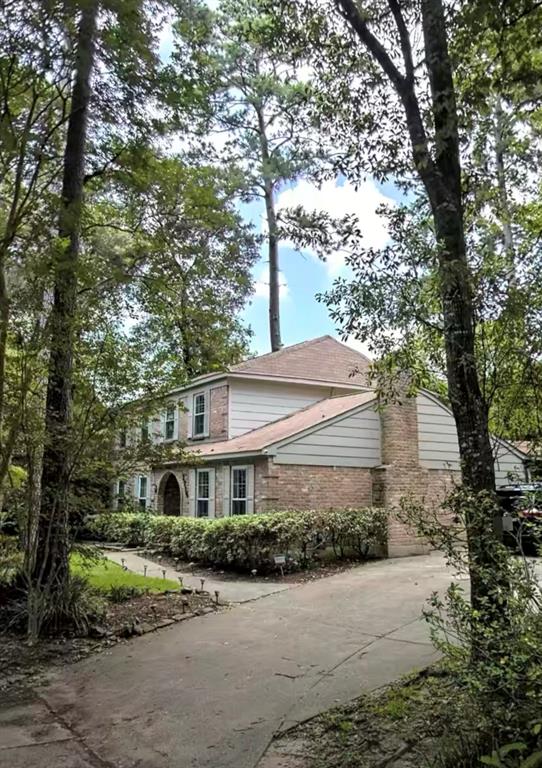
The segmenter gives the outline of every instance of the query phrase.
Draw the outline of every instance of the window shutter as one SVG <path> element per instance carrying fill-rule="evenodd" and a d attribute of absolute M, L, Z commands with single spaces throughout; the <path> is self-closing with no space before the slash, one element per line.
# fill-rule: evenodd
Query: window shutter
<path fill-rule="evenodd" d="M 135 499 L 138 499 L 139 495 L 139 477 L 137 474 L 134 479 L 133 486 L 134 490 L 133 495 Z"/>
<path fill-rule="evenodd" d="M 253 464 L 246 467 L 247 499 L 246 506 L 247 514 L 252 514 L 254 511 L 254 468 Z"/>
<path fill-rule="evenodd" d="M 194 396 L 185 400 L 185 405 L 187 409 L 186 415 L 187 421 L 187 437 L 188 439 L 192 438 L 193 434 L 193 425 L 194 403 Z"/>
<path fill-rule="evenodd" d="M 224 517 L 229 516 L 230 514 L 230 478 L 231 470 L 229 465 L 225 465 L 223 468 L 223 508 L 222 513 Z"/>
<path fill-rule="evenodd" d="M 174 418 L 174 437 L 175 441 L 180 439 L 179 430 L 179 421 L 180 423 L 179 414 L 179 405 L 176 401 L 175 405 Z"/>
<path fill-rule="evenodd" d="M 215 469 L 211 468 L 209 471 L 209 518 L 215 518 Z"/>
<path fill-rule="evenodd" d="M 196 470 L 192 468 L 189 472 L 189 515 L 195 518 L 196 510 Z"/>
<path fill-rule="evenodd" d="M 204 396 L 205 398 L 205 405 L 204 428 L 204 436 L 209 436 L 209 420 L 210 398 L 210 391 L 207 391 Z"/>
<path fill-rule="evenodd" d="M 165 438 L 165 427 L 166 415 L 165 411 L 161 411 L 160 416 L 159 442 L 163 441 Z"/>

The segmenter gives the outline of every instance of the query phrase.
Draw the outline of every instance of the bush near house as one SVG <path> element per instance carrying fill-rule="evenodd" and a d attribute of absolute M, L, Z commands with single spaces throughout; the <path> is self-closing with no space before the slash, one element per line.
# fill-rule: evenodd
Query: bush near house
<path fill-rule="evenodd" d="M 85 534 L 91 538 L 104 541 L 116 541 L 128 545 L 156 547 L 175 557 L 211 565 L 246 570 L 255 568 L 265 570 L 274 565 L 274 555 L 285 554 L 287 559 L 286 566 L 291 570 L 311 564 L 323 551 L 328 550 L 337 558 L 349 557 L 363 559 L 387 542 L 387 513 L 384 509 L 367 508 L 363 509 L 347 509 L 287 511 L 209 520 L 137 514 L 111 513 L 97 515 L 87 521 Z"/>

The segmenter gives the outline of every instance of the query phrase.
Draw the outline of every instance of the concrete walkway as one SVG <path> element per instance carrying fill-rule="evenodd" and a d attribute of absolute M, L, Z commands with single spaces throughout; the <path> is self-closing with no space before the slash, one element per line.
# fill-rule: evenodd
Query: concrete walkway
<path fill-rule="evenodd" d="M 219 599 L 221 603 L 244 603 L 289 589 L 289 585 L 274 581 L 266 581 L 254 579 L 221 579 L 214 573 L 212 578 L 205 576 L 204 589 L 212 594 L 218 590 L 220 594 Z M 170 579 L 176 582 L 181 576 L 184 586 L 200 589 L 200 577 L 189 572 L 176 570 L 156 563 L 135 553 L 131 550 L 103 550 L 102 554 L 111 560 L 124 565 L 130 570 L 140 574 L 145 573 L 145 566 L 147 566 L 146 575 L 163 578 L 165 570 L 165 578 Z"/>
<path fill-rule="evenodd" d="M 421 608 L 433 590 L 443 590 L 452 578 L 437 555 L 373 563 L 318 581 L 312 582 L 148 635 L 61 670 L 35 700 L 14 710 L 0 708 L 0 768 L 41 768 L 45 765 L 67 768 L 254 768 L 277 731 L 386 683 L 415 668 L 424 667 L 436 657 L 420 617 Z"/>

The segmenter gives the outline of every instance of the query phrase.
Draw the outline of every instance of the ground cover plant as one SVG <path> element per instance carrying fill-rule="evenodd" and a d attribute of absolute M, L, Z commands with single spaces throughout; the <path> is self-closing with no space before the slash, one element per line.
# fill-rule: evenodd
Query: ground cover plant
<path fill-rule="evenodd" d="M 120 589 L 130 590 L 135 594 L 144 592 L 157 593 L 179 589 L 179 583 L 168 579 L 157 577 L 151 577 L 124 569 L 121 565 L 102 557 L 89 559 L 75 553 L 70 557 L 70 569 L 72 573 L 85 579 L 91 587 L 104 594 L 119 593 Z"/>

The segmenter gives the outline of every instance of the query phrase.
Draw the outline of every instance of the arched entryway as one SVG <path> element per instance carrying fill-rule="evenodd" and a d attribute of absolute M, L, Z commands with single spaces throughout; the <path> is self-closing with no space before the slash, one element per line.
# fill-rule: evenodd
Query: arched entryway
<path fill-rule="evenodd" d="M 163 487 L 163 515 L 178 516 L 181 514 L 181 496 L 180 487 L 177 479 L 174 474 L 170 473 L 165 480 Z"/>

